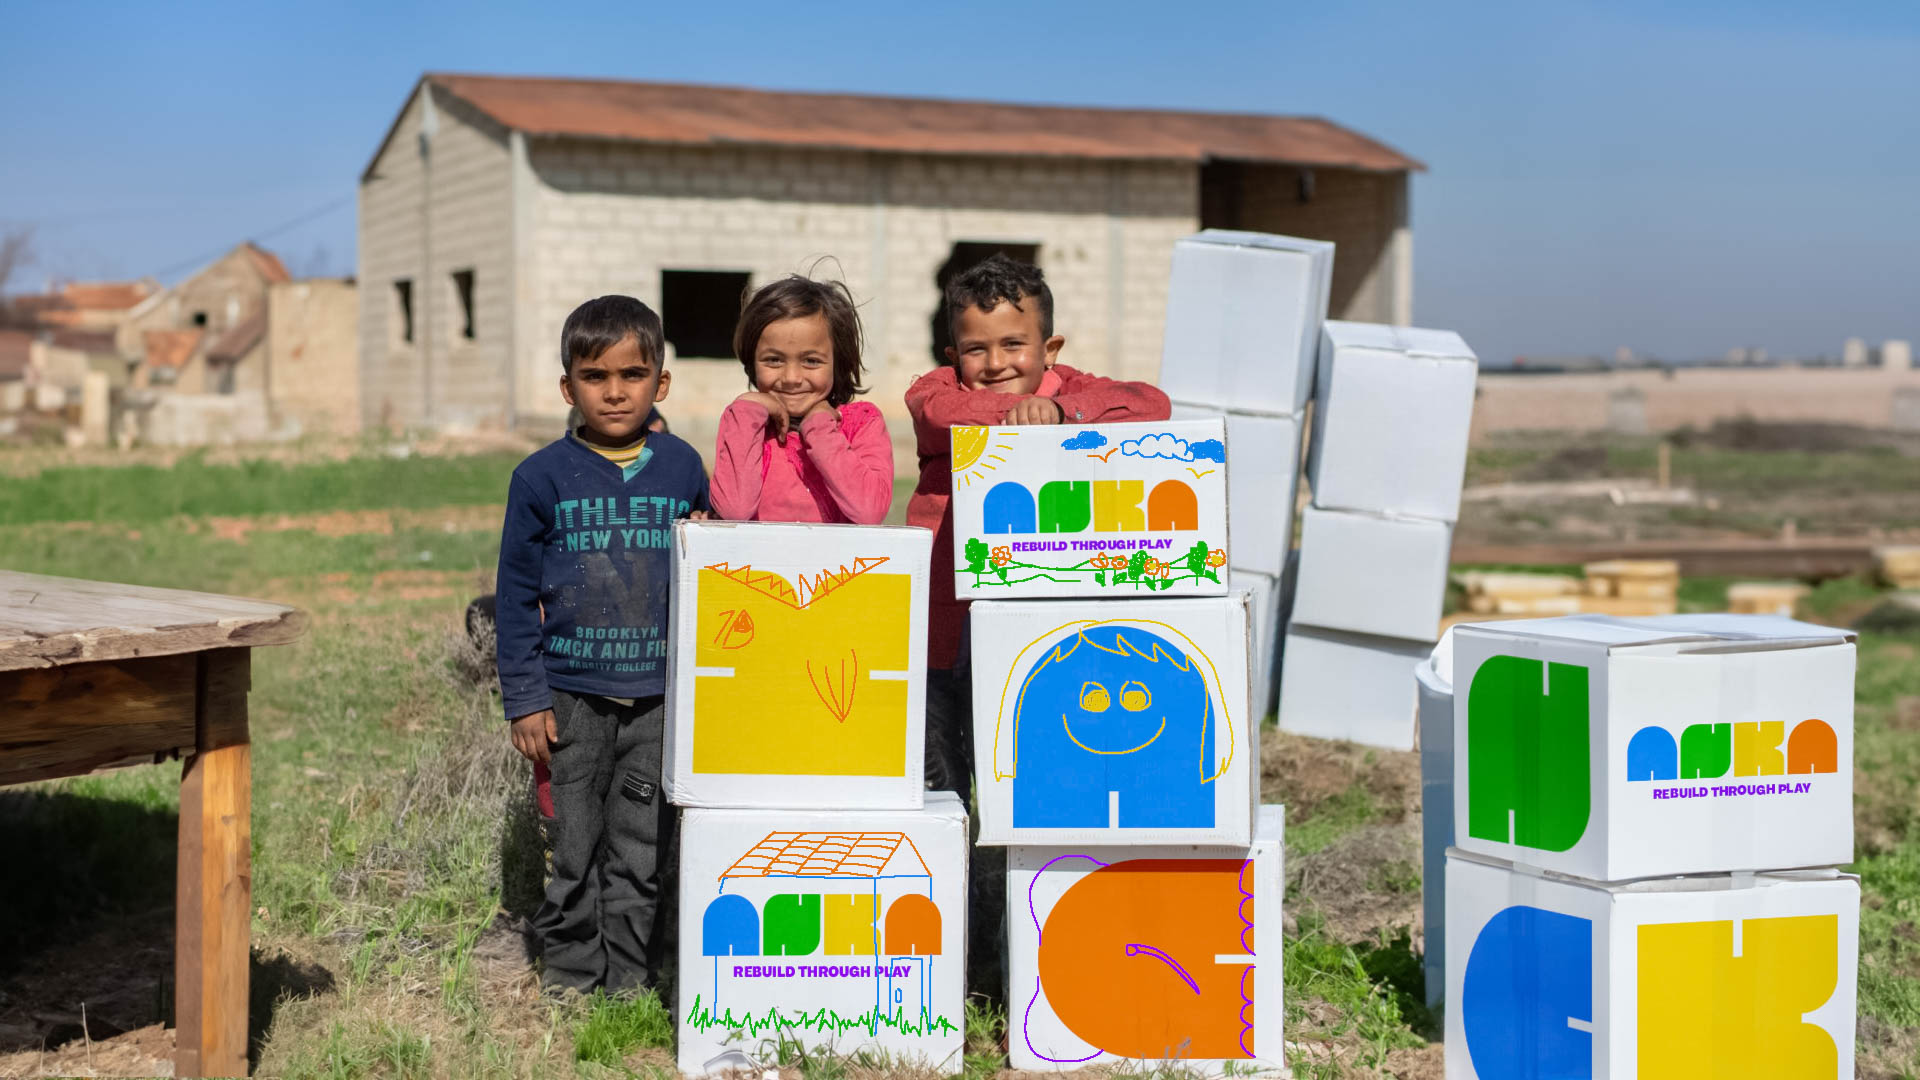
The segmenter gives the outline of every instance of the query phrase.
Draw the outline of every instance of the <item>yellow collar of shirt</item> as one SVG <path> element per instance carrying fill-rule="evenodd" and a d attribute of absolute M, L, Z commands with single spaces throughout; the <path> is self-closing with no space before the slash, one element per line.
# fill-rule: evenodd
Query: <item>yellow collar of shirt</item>
<path fill-rule="evenodd" d="M 576 432 L 574 437 L 594 452 L 624 470 L 637 462 L 645 448 L 646 438 L 644 434 L 630 444 L 618 447 L 606 447 L 587 441 Z"/>

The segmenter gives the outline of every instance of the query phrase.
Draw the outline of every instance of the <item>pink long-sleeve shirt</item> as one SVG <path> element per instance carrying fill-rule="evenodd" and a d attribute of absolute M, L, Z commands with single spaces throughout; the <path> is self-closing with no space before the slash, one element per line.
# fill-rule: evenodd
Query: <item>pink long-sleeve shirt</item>
<path fill-rule="evenodd" d="M 879 524 L 887 515 L 892 499 L 893 465 L 891 442 L 878 407 L 866 402 L 849 402 L 837 414 L 811 413 L 781 441 L 768 435 L 768 411 L 756 401 L 734 401 L 720 419 L 710 496 L 713 511 L 724 520 Z"/>
<path fill-rule="evenodd" d="M 999 425 L 1012 405 L 1029 396 L 1048 396 L 1060 407 L 1064 424 L 1166 421 L 1170 415 L 1170 401 L 1162 391 L 1149 383 L 1114 380 L 1084 373 L 1057 363 L 1044 379 L 1036 395 L 1010 395 L 988 390 L 970 390 L 959 383 L 955 368 L 940 367 L 918 378 L 904 395 L 914 423 L 920 467 L 919 483 L 908 504 L 907 523 L 936 531 L 929 565 L 932 578 L 927 640 L 929 668 L 949 670 L 955 664 L 967 603 L 956 599 L 951 511 L 951 426 Z"/>

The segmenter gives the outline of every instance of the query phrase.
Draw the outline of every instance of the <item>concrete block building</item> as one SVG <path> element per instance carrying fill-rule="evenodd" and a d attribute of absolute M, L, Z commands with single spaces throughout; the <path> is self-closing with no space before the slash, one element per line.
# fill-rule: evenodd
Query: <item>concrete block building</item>
<path fill-rule="evenodd" d="M 582 300 L 614 291 L 635 295 L 661 311 L 674 356 L 672 396 L 662 410 L 705 453 L 719 412 L 745 385 L 729 344 L 743 290 L 796 270 L 842 278 L 862 304 L 870 396 L 888 415 L 897 438 L 906 434 L 901 395 L 945 344 L 938 289 L 954 273 L 1000 249 L 1038 261 L 1053 287 L 1065 361 L 1113 377 L 1156 378 L 1173 241 L 1204 226 L 1269 231 L 1337 242 L 1331 309 L 1334 318 L 1395 323 L 1411 321 L 1410 173 L 1422 165 L 1376 141 L 1320 118 L 989 104 L 628 82 L 435 74 L 423 77 L 404 103 L 361 178 L 359 204 L 359 335 L 363 420 L 377 426 L 561 428 L 557 339 L 565 315 Z"/>

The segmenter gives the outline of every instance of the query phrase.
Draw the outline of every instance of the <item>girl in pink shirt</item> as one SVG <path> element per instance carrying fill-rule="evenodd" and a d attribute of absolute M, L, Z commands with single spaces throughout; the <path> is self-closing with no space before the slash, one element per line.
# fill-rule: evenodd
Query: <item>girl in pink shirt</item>
<path fill-rule="evenodd" d="M 762 287 L 747 301 L 736 329 L 734 347 L 752 388 L 728 406 L 720 421 L 710 495 L 714 515 L 722 519 L 877 524 L 887 516 L 893 494 L 892 444 L 878 408 L 852 398 L 863 393 L 859 317 L 846 285 L 793 275 Z"/>

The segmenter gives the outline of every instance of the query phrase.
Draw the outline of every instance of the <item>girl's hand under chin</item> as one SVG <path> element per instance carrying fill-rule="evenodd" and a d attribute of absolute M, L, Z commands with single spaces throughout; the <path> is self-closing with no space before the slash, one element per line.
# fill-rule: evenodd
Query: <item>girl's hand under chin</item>
<path fill-rule="evenodd" d="M 736 402 L 752 402 L 759 405 L 766 410 L 768 416 L 767 425 L 774 438 L 784 440 L 790 423 L 790 418 L 785 406 L 773 395 L 762 391 L 748 391 L 736 397 Z"/>

